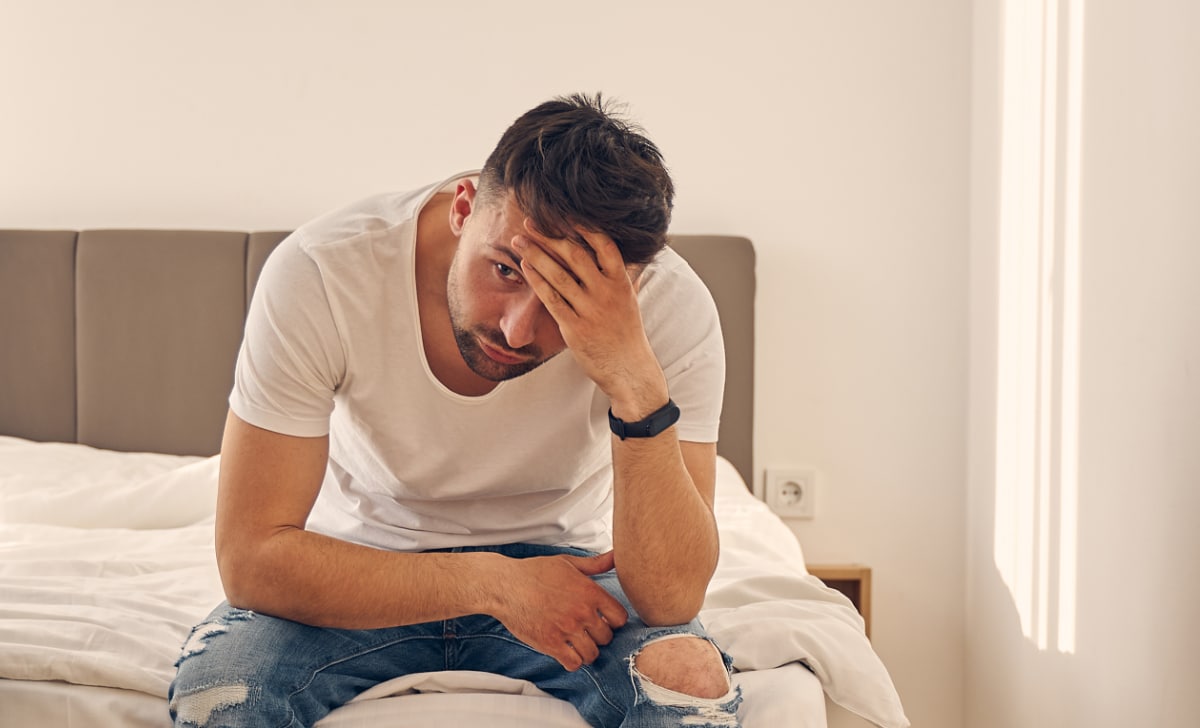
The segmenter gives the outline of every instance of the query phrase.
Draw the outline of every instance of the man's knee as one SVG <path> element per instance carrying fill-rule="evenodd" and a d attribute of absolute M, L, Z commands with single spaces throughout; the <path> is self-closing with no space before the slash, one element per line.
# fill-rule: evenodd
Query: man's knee
<path fill-rule="evenodd" d="M 216 714 L 238 708 L 246 704 L 249 696 L 249 688 L 244 685 L 221 685 L 186 694 L 176 693 L 172 694 L 169 707 L 171 715 L 179 726 L 201 726 L 208 725 L 211 718 Z"/>
<path fill-rule="evenodd" d="M 253 661 L 244 659 L 239 653 L 244 640 L 228 640 L 231 629 L 240 623 L 250 623 L 256 616 L 251 612 L 231 609 L 220 613 L 215 612 L 204 622 L 196 626 L 182 648 L 177 663 L 177 674 L 169 689 L 168 698 L 171 715 L 179 726 L 206 726 L 218 716 L 223 723 L 234 724 L 234 716 L 252 709 L 255 697 L 260 691 L 250 685 Z"/>
<path fill-rule="evenodd" d="M 701 637 L 681 634 L 667 636 L 648 642 L 634 657 L 633 665 L 635 672 L 641 679 L 661 688 L 692 697 L 714 699 L 725 697 L 730 692 L 731 684 L 728 670 L 721 654 L 712 643 Z"/>

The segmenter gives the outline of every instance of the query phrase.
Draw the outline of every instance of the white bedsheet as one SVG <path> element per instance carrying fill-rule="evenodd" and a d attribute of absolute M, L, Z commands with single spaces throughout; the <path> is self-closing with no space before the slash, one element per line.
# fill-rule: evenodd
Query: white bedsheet
<path fill-rule="evenodd" d="M 318 724 L 317 728 L 538 728 L 588 728 L 571 706 L 552 697 L 483 691 L 493 686 L 484 681 L 471 685 L 469 694 L 460 687 L 436 684 L 432 674 L 419 677 L 431 682 L 402 686 L 424 692 L 402 692 L 398 697 L 363 697 L 333 712 Z M 50 728 L 170 728 L 165 698 L 133 691 L 65 683 L 0 679 L 0 726 Z M 827 728 L 824 695 L 817 677 L 796 662 L 778 668 L 739 673 L 733 677 L 746 697 L 738 714 L 745 728 Z"/>
<path fill-rule="evenodd" d="M 106 452 L 78 445 L 36 443 L 0 436 L 0 677 L 125 689 L 164 700 L 180 647 L 190 630 L 223 597 L 213 557 L 212 522 L 218 459 Z M 730 463 L 720 460 L 716 508 L 722 543 L 721 559 L 701 616 L 708 630 L 733 659 L 747 697 L 743 720 L 747 727 L 780 725 L 764 700 L 757 704 L 753 697 L 779 691 L 784 676 L 791 676 L 799 690 L 809 667 L 831 700 L 885 728 L 908 727 L 892 682 L 863 633 L 862 620 L 846 598 L 805 573 L 801 550 L 790 530 L 748 491 Z M 388 682 L 331 715 L 322 726 L 372 725 L 357 719 L 385 709 L 386 695 L 407 694 L 406 715 L 418 696 L 428 706 L 459 691 L 481 691 L 492 701 L 516 700 L 536 688 L 492 676 L 447 673 Z M 548 725 L 582 725 L 567 705 L 544 698 Z M 548 720 L 561 712 L 566 723 Z"/>

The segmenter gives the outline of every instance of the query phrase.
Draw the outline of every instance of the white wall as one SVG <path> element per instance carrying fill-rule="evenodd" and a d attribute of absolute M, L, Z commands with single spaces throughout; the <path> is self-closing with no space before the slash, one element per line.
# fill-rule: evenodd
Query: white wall
<path fill-rule="evenodd" d="M 891 670 L 914 724 L 931 728 L 960 726 L 962 703 L 964 544 L 970 4 L 957 0 L 851 3 L 754 1 L 685 3 L 618 0 L 599 4 L 533 0 L 453 3 L 81 0 L 50 3 L 8 0 L 0 12 L 0 227 L 170 226 L 251 229 L 285 228 L 367 193 L 413 186 L 480 163 L 504 126 L 519 113 L 555 93 L 600 89 L 621 98 L 661 145 L 678 181 L 676 232 L 736 233 L 752 237 L 759 251 L 757 466 L 814 466 L 823 477 L 819 517 L 795 526 L 811 562 L 861 561 L 875 567 L 874 644 Z"/>
<path fill-rule="evenodd" d="M 1194 726 L 1200 709 L 1195 655 L 1200 651 L 1200 585 L 1196 584 L 1200 531 L 1194 526 L 1200 500 L 1200 176 L 1200 6 L 1190 0 L 1157 0 L 1139 3 L 1088 2 L 1084 10 L 1079 185 L 1079 326 L 1077 458 L 1051 438 L 1044 450 L 1052 455 L 1044 508 L 1049 526 L 1014 529 L 1011 494 L 1031 484 L 998 476 L 997 426 L 1005 417 L 997 403 L 997 385 L 1001 385 L 997 297 L 1002 283 L 999 208 L 1004 154 L 1001 99 L 1005 69 L 1004 0 L 978 0 L 975 30 L 970 437 L 970 491 L 968 499 L 967 724 L 972 728 Z M 1032 543 L 1033 562 L 1045 542 L 1049 566 L 1025 563 L 1033 588 L 1014 588 L 1004 573 L 1016 552 L 996 548 L 1003 539 Z M 1077 500 L 1071 497 L 1070 479 L 1057 475 L 1063 461 L 1077 463 Z M 1058 526 L 1074 500 L 1077 529 Z M 1047 603 L 1046 618 L 1037 616 L 1037 603 Z M 1036 175 L 1023 180 L 1036 188 Z"/>

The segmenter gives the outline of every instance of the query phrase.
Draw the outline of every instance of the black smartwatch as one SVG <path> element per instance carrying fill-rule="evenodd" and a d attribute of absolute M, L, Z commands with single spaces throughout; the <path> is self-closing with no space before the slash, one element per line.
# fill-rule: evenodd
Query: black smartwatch
<path fill-rule="evenodd" d="M 610 407 L 608 414 L 610 429 L 622 440 L 629 438 L 650 438 L 659 434 L 676 423 L 680 416 L 680 409 L 670 398 L 665 405 L 640 421 L 632 422 L 626 422 L 614 416 Z"/>

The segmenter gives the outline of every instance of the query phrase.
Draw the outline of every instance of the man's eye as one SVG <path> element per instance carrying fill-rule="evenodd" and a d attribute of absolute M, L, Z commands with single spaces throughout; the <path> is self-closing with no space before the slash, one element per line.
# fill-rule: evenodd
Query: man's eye
<path fill-rule="evenodd" d="M 518 272 L 513 268 L 502 263 L 496 263 L 495 265 L 498 273 L 501 277 L 510 280 L 518 280 L 519 278 Z"/>

